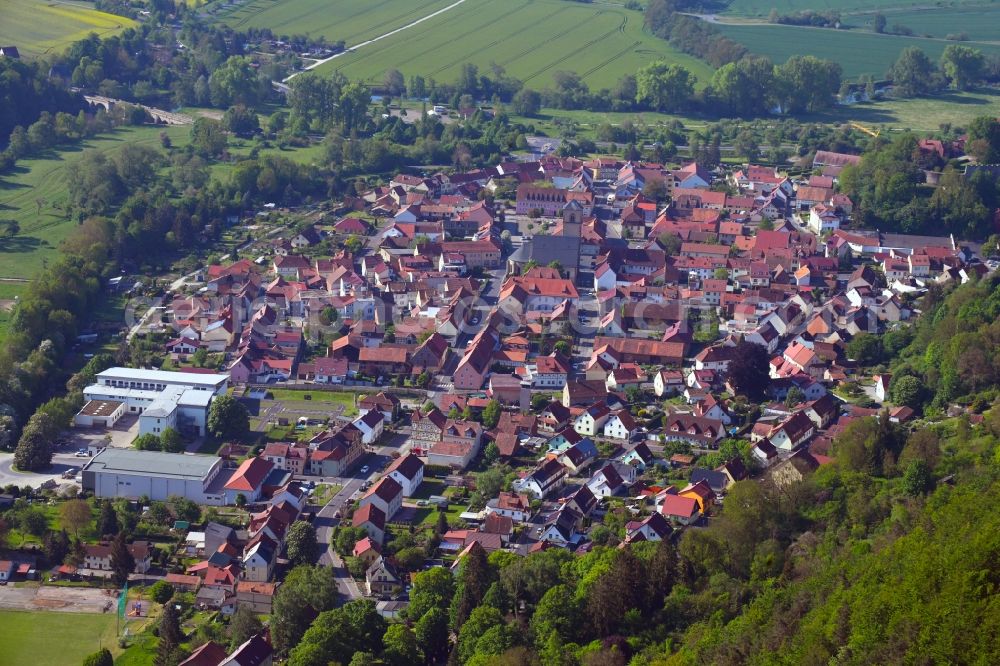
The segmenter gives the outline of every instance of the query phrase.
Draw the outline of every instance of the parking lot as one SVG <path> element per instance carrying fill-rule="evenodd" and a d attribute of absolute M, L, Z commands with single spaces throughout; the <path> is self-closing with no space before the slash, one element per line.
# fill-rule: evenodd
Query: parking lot
<path fill-rule="evenodd" d="M 92 447 L 97 448 L 108 446 L 116 448 L 131 448 L 133 440 L 139 435 L 139 415 L 124 415 L 113 428 L 73 428 L 65 433 L 65 438 L 68 444 L 63 450 L 75 451 L 79 449 Z"/>

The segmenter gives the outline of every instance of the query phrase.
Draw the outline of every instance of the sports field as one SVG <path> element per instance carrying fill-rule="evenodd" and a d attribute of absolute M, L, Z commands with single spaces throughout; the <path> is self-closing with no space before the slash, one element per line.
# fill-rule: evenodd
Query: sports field
<path fill-rule="evenodd" d="M 387 69 L 397 69 L 407 76 L 418 74 L 443 82 L 457 79 L 461 65 L 470 61 L 486 73 L 494 62 L 532 88 L 540 89 L 551 83 L 553 73 L 562 69 L 579 73 L 592 89 L 612 86 L 623 74 L 630 74 L 651 60 L 664 59 L 684 65 L 694 73 L 702 87 L 711 76 L 711 68 L 701 61 L 675 51 L 666 42 L 642 31 L 642 12 L 627 10 L 618 5 L 577 3 L 564 0 L 466 0 L 450 10 L 392 36 L 343 55 L 322 66 L 318 71 L 329 72 L 338 69 L 350 78 L 380 81 Z M 344 41 L 350 47 L 391 31 L 452 4 L 455 0 L 383 0 L 370 3 L 342 0 L 286 0 L 280 3 L 255 0 L 239 8 L 218 14 L 227 24 L 242 27 L 269 27 L 279 34 L 306 33 Z"/>
<path fill-rule="evenodd" d="M 938 60 L 944 49 L 951 43 L 942 39 L 930 39 L 884 35 L 858 30 L 838 30 L 766 24 L 748 24 L 742 25 L 718 24 L 718 28 L 727 36 L 743 44 L 753 53 L 770 57 L 775 63 L 782 63 L 791 56 L 809 54 L 839 62 L 846 78 L 855 78 L 863 73 L 881 77 L 895 61 L 903 49 L 912 46 L 920 47 L 932 60 Z M 985 53 L 1000 53 L 1000 44 L 990 44 L 979 42 L 964 42 L 969 46 L 979 49 Z"/>
<path fill-rule="evenodd" d="M 38 56 L 63 49 L 73 42 L 85 38 L 91 31 L 103 36 L 112 34 L 137 24 L 132 19 L 98 11 L 86 3 L 67 2 L 60 0 L 0 0 L 0 45 L 15 45 L 23 56 Z"/>
<path fill-rule="evenodd" d="M 87 655 L 98 650 L 102 645 L 117 652 L 114 640 L 115 617 L 113 613 L 97 614 L 48 611 L 38 612 L 0 611 L 0 663 L 13 665 L 30 664 L 34 666 L 63 666 L 80 664 Z"/>

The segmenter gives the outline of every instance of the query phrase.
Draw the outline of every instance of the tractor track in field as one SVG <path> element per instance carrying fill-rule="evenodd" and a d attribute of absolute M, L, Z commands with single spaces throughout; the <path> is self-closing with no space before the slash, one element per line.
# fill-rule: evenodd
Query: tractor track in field
<path fill-rule="evenodd" d="M 635 41 L 624 49 L 620 51 L 615 55 L 583 73 L 579 74 L 582 80 L 591 75 L 618 59 L 626 54 L 642 43 L 641 41 Z"/>
<path fill-rule="evenodd" d="M 299 72 L 295 72 L 284 80 L 285 83 L 304 71 L 309 71 L 317 68 L 348 53 L 352 53 L 356 50 L 404 31 L 430 19 L 440 15 L 465 3 L 467 0 L 456 0 L 455 2 L 441 9 L 426 15 L 407 24 L 366 41 L 348 48 L 341 52 L 324 59 L 315 62 L 305 68 Z"/>
<path fill-rule="evenodd" d="M 471 53 L 466 53 L 460 58 L 431 72 L 432 76 L 439 74 L 444 71 L 459 64 L 465 60 Z M 485 45 L 475 47 L 471 52 L 484 51 L 503 41 L 506 36 L 497 39 Z M 527 8 L 529 4 L 525 3 L 505 17 L 505 21 L 511 16 Z M 476 32 L 485 28 L 494 21 L 489 20 L 471 32 Z"/>
<path fill-rule="evenodd" d="M 356 58 L 351 60 L 349 64 L 354 65 L 399 46 L 398 44 L 387 44 L 367 51 Z M 414 31 L 407 35 L 407 40 L 422 36 L 429 32 L 433 32 L 462 18 L 460 15 L 455 15 L 440 24 L 427 27 L 422 30 Z M 431 52 L 441 48 L 440 44 L 434 43 L 431 47 L 412 56 L 407 58 L 408 61 L 413 61 Z M 490 20 L 476 29 L 478 30 L 490 24 L 494 20 Z M 526 4 L 521 7 L 521 10 L 528 5 Z M 433 72 L 427 75 L 431 75 L 437 72 Z M 393 66 L 400 66 L 400 63 Z"/>
<path fill-rule="evenodd" d="M 562 31 L 551 36 L 547 41 L 551 43 L 560 39 L 573 31 L 583 27 L 583 24 L 575 24 Z M 520 59 L 526 57 L 533 55 L 533 51 L 526 50 L 508 59 L 498 62 L 501 66 L 506 67 Z"/>
<path fill-rule="evenodd" d="M 550 63 L 523 79 L 525 84 L 529 81 L 548 71 L 561 63 L 590 48 L 595 44 L 611 36 L 623 28 L 627 21 L 627 16 L 625 16 L 620 26 L 598 36 Z"/>

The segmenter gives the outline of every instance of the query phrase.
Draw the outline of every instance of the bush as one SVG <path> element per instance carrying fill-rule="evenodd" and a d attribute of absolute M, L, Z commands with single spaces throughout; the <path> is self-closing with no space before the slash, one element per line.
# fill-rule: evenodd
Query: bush
<path fill-rule="evenodd" d="M 172 585 L 162 580 L 155 582 L 150 588 L 149 591 L 150 598 L 155 602 L 160 604 L 164 604 L 172 598 L 174 593 L 174 589 Z"/>

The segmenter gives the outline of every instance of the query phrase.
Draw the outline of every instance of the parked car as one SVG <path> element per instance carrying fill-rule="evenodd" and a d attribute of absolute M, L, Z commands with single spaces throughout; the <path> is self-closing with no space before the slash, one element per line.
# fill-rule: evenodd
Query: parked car
<path fill-rule="evenodd" d="M 88 449 L 80 449 L 74 454 L 75 456 L 76 457 L 89 457 L 90 453 Z"/>
<path fill-rule="evenodd" d="M 365 465 L 360 470 L 360 474 L 365 474 L 369 473 L 370 469 L 369 466 Z"/>

